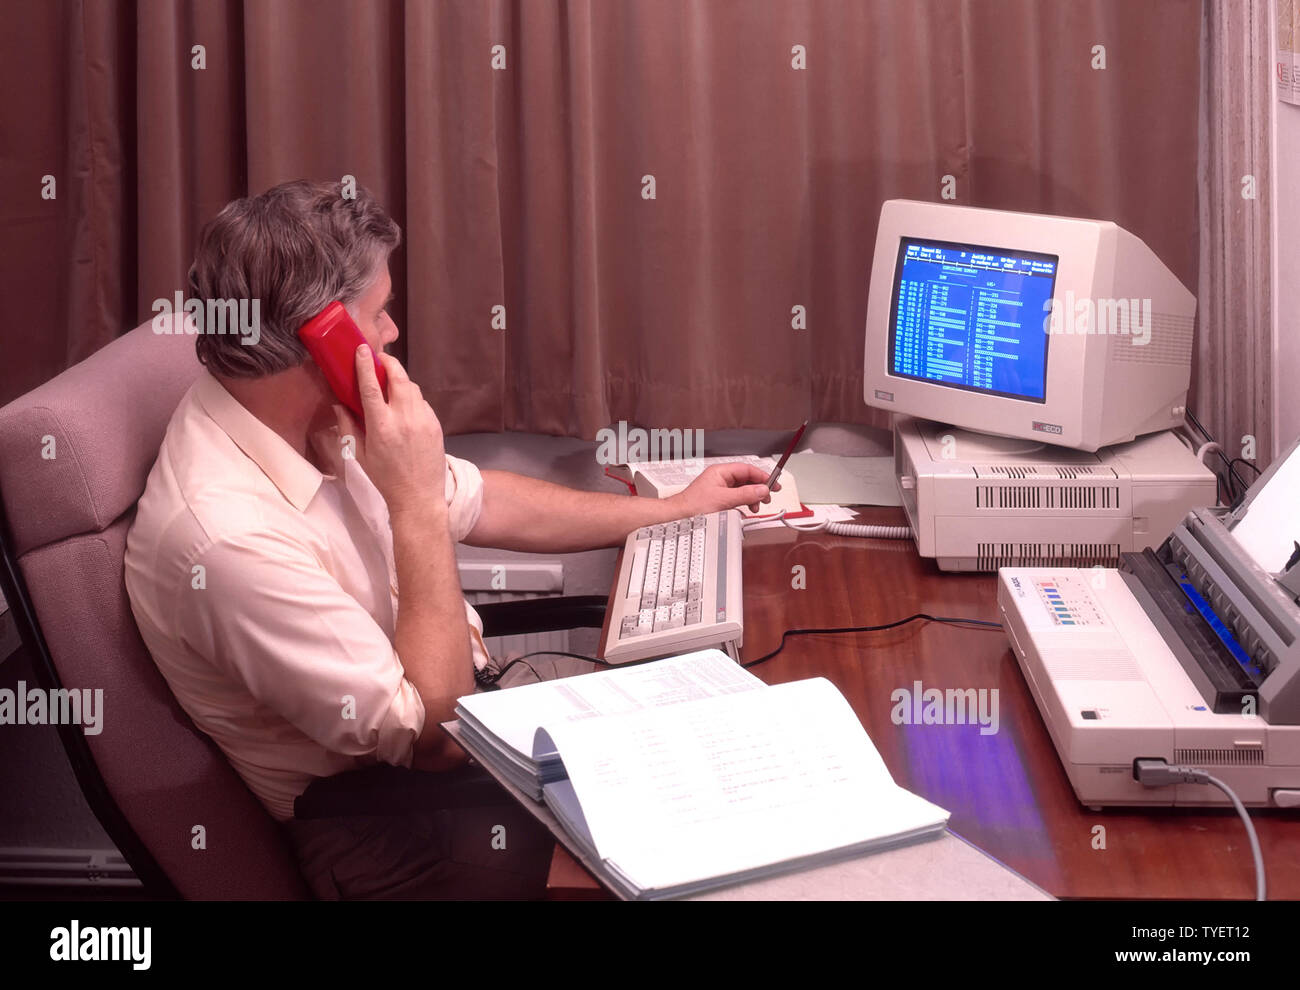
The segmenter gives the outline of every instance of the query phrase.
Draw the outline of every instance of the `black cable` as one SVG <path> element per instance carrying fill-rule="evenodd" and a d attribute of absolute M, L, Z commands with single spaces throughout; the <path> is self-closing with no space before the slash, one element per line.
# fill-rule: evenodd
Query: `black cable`
<path fill-rule="evenodd" d="M 516 658 L 499 671 L 492 673 L 486 669 L 475 672 L 475 679 L 482 687 L 488 690 L 501 690 L 500 681 L 508 670 L 518 663 L 524 663 L 533 673 L 536 679 L 540 682 L 542 678 L 535 668 L 520 658 Z"/>
<path fill-rule="evenodd" d="M 1241 457 L 1237 457 L 1230 460 L 1230 467 L 1234 466 L 1239 463 L 1255 472 L 1256 481 L 1263 473 L 1256 465 Z M 1247 493 L 1250 487 L 1243 482 L 1243 487 L 1236 500 L 1238 503 Z"/>
<path fill-rule="evenodd" d="M 1232 462 L 1211 435 L 1200 422 L 1190 408 L 1186 408 L 1185 412 L 1189 420 L 1207 441 L 1215 444 L 1215 452 L 1228 470 L 1228 477 L 1226 481 L 1230 503 L 1235 503 L 1242 497 L 1237 494 L 1233 487 L 1234 481 L 1239 485 L 1243 494 L 1248 487 L 1237 472 Z M 1216 498 L 1222 499 L 1217 493 L 1217 484 L 1216 487 Z M 1217 477 L 1219 472 L 1215 472 Z"/>
<path fill-rule="evenodd" d="M 478 681 L 491 689 L 499 689 L 499 682 L 514 665 L 522 663 L 529 668 L 540 683 L 543 679 L 536 669 L 525 661 L 530 658 L 540 656 L 562 656 L 586 661 L 597 665 L 609 667 L 618 666 L 597 658 L 561 651 L 542 650 L 528 653 L 513 659 L 503 667 L 489 682 L 480 677 Z"/>
<path fill-rule="evenodd" d="M 626 666 L 623 664 L 613 664 L 605 660 L 569 652 L 548 650 L 542 650 L 525 654 L 511 662 L 518 662 L 531 657 L 542 656 L 558 656 L 565 657 L 587 661 L 602 666 Z"/>
<path fill-rule="evenodd" d="M 777 648 L 767 654 L 752 661 L 742 664 L 744 668 L 749 669 L 774 657 L 784 649 L 788 637 L 800 635 L 837 634 L 881 631 L 897 627 L 916 620 L 959 625 L 975 625 L 1002 629 L 1002 623 L 992 621 L 957 617 L 938 617 L 923 613 L 915 613 L 905 618 L 879 625 L 827 628 L 803 628 L 786 630 Z"/>
<path fill-rule="evenodd" d="M 775 656 L 783 650 L 789 637 L 802 635 L 839 634 L 882 631 L 900 626 L 913 621 L 920 620 L 953 625 L 973 625 L 1001 629 L 1001 622 L 971 618 L 934 616 L 927 613 L 915 613 L 904 618 L 887 623 L 876 625 L 824 628 L 803 628 L 789 629 L 783 632 L 780 645 L 768 654 L 741 665 L 747 670 Z M 542 679 L 534 667 L 524 662 L 529 658 L 540 656 L 561 656 L 585 661 L 605 667 L 626 666 L 630 664 L 614 664 L 602 659 L 564 651 L 542 650 L 528 653 L 514 659 L 503 668 L 492 682 L 498 682 L 515 664 L 525 663 L 538 679 Z"/>
<path fill-rule="evenodd" d="M 1243 457 L 1233 458 L 1230 462 L 1230 468 L 1239 462 L 1246 467 L 1254 471 L 1257 480 L 1263 473 L 1257 466 L 1244 458 Z M 1231 505 L 1231 509 L 1236 509 L 1244 499 L 1249 490 L 1249 486 L 1245 485 L 1243 480 L 1241 491 L 1234 495 Z"/>

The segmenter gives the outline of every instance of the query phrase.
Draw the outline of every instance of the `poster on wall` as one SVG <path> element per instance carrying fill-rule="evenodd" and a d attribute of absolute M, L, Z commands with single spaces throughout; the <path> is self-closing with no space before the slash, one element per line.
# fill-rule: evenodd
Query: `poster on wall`
<path fill-rule="evenodd" d="M 1277 0 L 1277 41 L 1276 78 L 1279 101 L 1300 106 L 1300 0 Z"/>

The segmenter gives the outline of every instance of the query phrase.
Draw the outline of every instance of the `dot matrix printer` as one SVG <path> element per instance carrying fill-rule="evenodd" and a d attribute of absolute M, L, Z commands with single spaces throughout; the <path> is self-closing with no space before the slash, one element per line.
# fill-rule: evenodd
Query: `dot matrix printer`
<path fill-rule="evenodd" d="M 1150 759 L 1206 770 L 1230 785 L 1248 806 L 1300 808 L 1300 520 L 1300 445 L 1299 441 L 1254 484 L 1239 507 L 1193 509 L 1157 549 L 1123 554 L 1119 568 L 1009 567 L 999 571 L 998 601 L 1010 642 L 1080 802 L 1089 805 L 1204 805 L 1228 803 L 1219 790 L 1190 783 L 1148 789 L 1135 778 L 1135 760 Z"/>

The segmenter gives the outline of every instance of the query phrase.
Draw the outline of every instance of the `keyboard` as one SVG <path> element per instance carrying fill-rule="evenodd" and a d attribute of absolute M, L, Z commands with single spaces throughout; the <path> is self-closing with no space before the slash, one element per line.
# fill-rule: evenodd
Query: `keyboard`
<path fill-rule="evenodd" d="M 613 664 L 670 655 L 712 647 L 722 648 L 738 662 L 743 624 L 741 565 L 742 516 L 733 509 L 645 527 L 628 535 L 611 607 L 608 639 L 603 659 Z"/>

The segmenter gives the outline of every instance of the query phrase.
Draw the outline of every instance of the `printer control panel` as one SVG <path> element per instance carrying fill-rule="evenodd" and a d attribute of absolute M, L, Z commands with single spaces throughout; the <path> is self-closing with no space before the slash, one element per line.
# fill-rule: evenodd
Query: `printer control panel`
<path fill-rule="evenodd" d="M 1091 593 L 1086 580 L 1075 574 L 1063 572 L 1034 579 L 1033 584 L 1049 615 L 1056 625 L 1064 627 L 1094 627 L 1107 625 L 1102 612 Z"/>

